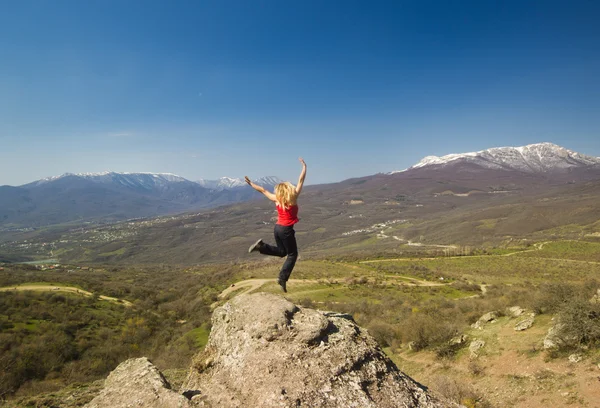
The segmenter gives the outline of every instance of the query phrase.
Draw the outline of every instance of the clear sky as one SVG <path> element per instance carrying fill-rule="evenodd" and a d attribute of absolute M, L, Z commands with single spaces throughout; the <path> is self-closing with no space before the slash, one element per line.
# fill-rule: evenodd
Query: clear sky
<path fill-rule="evenodd" d="M 137 171 L 174 173 L 189 179 L 273 175 L 294 180 L 301 169 L 296 157 L 303 156 L 309 167 L 307 183 L 314 184 L 406 168 L 427 155 L 440 155 L 548 141 L 588 155 L 600 155 L 600 1 L 588 0 L 461 0 L 363 1 L 341 0 L 138 1 L 128 0 L 18 1 L 0 1 L 0 184 L 17 185 L 66 172 Z"/>

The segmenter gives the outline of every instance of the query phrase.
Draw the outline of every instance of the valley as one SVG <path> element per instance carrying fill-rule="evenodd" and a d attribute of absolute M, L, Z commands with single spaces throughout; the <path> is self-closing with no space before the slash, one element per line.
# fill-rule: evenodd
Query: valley
<path fill-rule="evenodd" d="M 600 268 L 600 172 L 596 164 L 551 173 L 508 169 L 504 155 L 496 155 L 502 166 L 438 158 L 405 171 L 369 176 L 326 185 L 305 186 L 300 201 L 300 222 L 294 227 L 301 254 L 288 284 L 287 299 L 302 306 L 351 314 L 357 323 L 368 330 L 399 367 L 434 393 L 469 407 L 543 407 L 553 400 L 573 406 L 592 407 L 598 398 L 596 383 L 600 368 L 600 326 L 597 321 Z M 98 392 L 98 381 L 123 360 L 147 355 L 175 386 L 183 381 L 190 359 L 207 344 L 213 310 L 234 297 L 253 292 L 282 293 L 274 278 L 282 260 L 248 253 L 246 248 L 258 238 L 271 242 L 276 212 L 269 201 L 252 199 L 193 211 L 108 220 L 59 222 L 50 225 L 4 226 L 0 235 L 0 365 L 0 397 L 7 406 L 81 406 Z M 542 145 L 540 152 L 554 151 L 552 146 Z"/>
<path fill-rule="evenodd" d="M 379 259 L 379 263 L 367 260 L 307 259 L 300 260 L 289 283 L 286 298 L 301 305 L 352 314 L 359 325 L 368 329 L 402 370 L 437 393 L 472 406 L 492 406 L 541 407 L 549 401 L 562 401 L 573 406 L 592 406 L 597 396 L 596 380 L 600 355 L 594 345 L 600 338 L 588 338 L 590 348 L 582 349 L 575 346 L 545 350 L 543 344 L 554 318 L 568 312 L 564 308 L 578 299 L 590 299 L 600 287 L 600 243 L 579 241 L 536 242 L 531 249 L 516 246 L 509 252 L 484 255 L 443 256 L 433 249 L 421 256 L 398 259 Z M 147 320 L 154 313 L 162 324 L 177 329 L 171 339 L 190 353 L 202 346 L 207 332 L 197 328 L 207 327 L 211 309 L 235 296 L 252 291 L 280 292 L 274 278 L 280 263 L 278 259 L 263 258 L 253 261 L 176 268 L 138 267 L 100 267 L 84 270 L 66 264 L 63 270 L 39 270 L 31 266 L 4 266 L 1 284 L 6 287 L 50 280 L 43 288 L 68 287 L 92 293 L 115 295 L 132 306 L 111 311 L 125 314 L 113 323 L 118 330 L 127 330 L 131 317 L 141 313 Z M 44 319 L 37 319 L 4 315 L 2 319 L 6 334 L 35 332 Z M 18 404 L 27 401 L 42 401 L 33 394 L 43 389 L 66 386 L 69 379 L 51 383 L 41 378 L 12 398 Z M 178 368 L 160 355 L 168 352 L 161 341 L 155 344 L 155 358 L 162 370 Z M 475 329 L 470 326 L 483 315 L 494 310 L 499 314 L 494 321 Z M 535 314 L 533 326 L 519 333 L 512 328 L 531 312 Z M 486 343 L 474 358 L 468 345 L 475 340 L 482 340 Z M 526 312 L 520 317 L 511 316 L 508 308 L 518 306 Z M 45 295 L 24 291 L 30 300 Z M 154 343 L 152 332 L 137 335 L 147 336 L 145 342 Z M 457 336 L 465 336 L 465 343 L 450 343 Z M 143 351 L 133 347 L 124 353 L 135 355 Z M 204 313 L 188 306 L 204 304 Z M 73 292 L 60 291 L 61 296 L 78 296 Z M 572 354 L 578 355 L 578 363 L 568 362 Z M 90 392 L 80 398 L 92 398 L 94 386 Z M 56 296 L 59 291 L 49 290 L 47 295 Z M 178 378 L 177 370 L 167 372 Z M 180 342 L 189 337 L 190 343 Z"/>

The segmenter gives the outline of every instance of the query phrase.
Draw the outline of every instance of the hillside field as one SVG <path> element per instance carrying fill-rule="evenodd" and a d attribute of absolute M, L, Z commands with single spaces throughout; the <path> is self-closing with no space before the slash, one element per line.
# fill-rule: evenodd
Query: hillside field
<path fill-rule="evenodd" d="M 593 315 L 596 305 L 588 302 L 600 287 L 600 244 L 594 242 L 560 241 L 469 256 L 434 256 L 438 251 L 416 257 L 363 259 L 311 258 L 300 259 L 288 285 L 287 299 L 307 307 L 351 313 L 359 325 L 366 327 L 400 368 L 437 393 L 474 407 L 496 406 L 541 407 L 553 400 L 574 406 L 592 406 L 599 399 L 597 383 L 600 372 L 600 323 L 596 320 L 585 321 L 587 333 L 576 343 L 553 350 L 543 350 L 544 337 L 560 316 L 572 316 L 574 309 Z M 238 294 L 256 290 L 281 293 L 274 280 L 281 260 L 257 256 L 252 261 L 215 265 L 181 267 L 151 266 L 77 268 L 75 264 L 44 272 L 32 266 L 5 265 L 0 275 L 1 299 L 4 305 L 0 318 L 1 364 L 24 368 L 20 371 L 3 371 L 0 383 L 7 406 L 49 406 L 63 392 L 70 392 L 78 402 L 89 400 L 98 389 L 92 382 L 105 376 L 118 362 L 133 356 L 148 355 L 177 382 L 189 365 L 190 357 L 204 346 L 209 332 L 211 310 Z M 71 351 L 39 369 L 25 358 L 30 352 L 48 356 L 59 343 Z M 525 331 L 515 331 L 513 326 L 534 312 L 534 325 Z M 482 315 L 495 310 L 498 315 L 494 322 L 471 327 Z M 473 358 L 468 345 L 475 339 L 486 342 Z M 506 308 L 518 306 L 525 310 L 524 316 L 512 317 Z M 463 344 L 450 344 L 461 335 L 466 336 Z M 576 363 L 568 362 L 573 353 L 582 360 Z M 35 285 L 38 291 L 15 289 Z M 76 314 L 67 321 L 62 316 Z M 89 385 L 74 388 L 74 383 Z M 43 343 L 35 341 L 42 335 Z"/>

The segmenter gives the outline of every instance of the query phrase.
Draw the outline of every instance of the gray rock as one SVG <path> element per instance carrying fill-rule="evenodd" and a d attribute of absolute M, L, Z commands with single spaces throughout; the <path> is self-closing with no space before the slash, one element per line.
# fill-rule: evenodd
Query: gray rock
<path fill-rule="evenodd" d="M 599 304 L 600 302 L 600 289 L 598 289 L 596 294 L 590 299 L 590 302 L 593 304 Z"/>
<path fill-rule="evenodd" d="M 584 357 L 580 354 L 572 354 L 568 356 L 568 361 L 572 363 L 576 363 L 580 362 L 583 358 Z"/>
<path fill-rule="evenodd" d="M 484 323 L 487 323 L 495 321 L 498 317 L 498 313 L 494 311 L 493 312 L 489 312 L 483 315 L 478 320 Z"/>
<path fill-rule="evenodd" d="M 558 337 L 557 334 L 560 329 L 560 324 L 556 324 L 549 329 L 546 336 L 543 341 L 543 349 L 548 350 L 557 349 L 562 342 Z"/>
<path fill-rule="evenodd" d="M 561 335 L 560 331 L 561 332 L 564 327 L 564 323 L 559 322 L 549 329 L 547 334 L 543 342 L 543 349 L 549 350 L 567 346 L 577 346 L 577 338 L 573 336 Z"/>
<path fill-rule="evenodd" d="M 159 371 L 147 358 L 130 359 L 125 361 L 112 371 L 105 381 L 104 390 L 84 407 L 88 408 L 124 408 L 137 407 L 160 408 L 180 408 L 193 407 L 186 397 L 170 389 L 170 385 Z"/>
<path fill-rule="evenodd" d="M 514 306 L 507 309 L 507 314 L 510 316 L 514 317 L 518 317 L 525 313 L 525 310 L 518 306 Z"/>
<path fill-rule="evenodd" d="M 472 324 L 471 327 L 477 329 L 483 329 L 483 326 L 487 323 L 494 323 L 498 317 L 498 313 L 494 311 L 493 312 L 489 312 L 481 316 L 476 323 Z"/>
<path fill-rule="evenodd" d="M 452 338 L 449 342 L 449 344 L 454 345 L 458 345 L 463 344 L 467 341 L 468 337 L 467 335 L 463 334 L 462 335 L 456 336 Z"/>
<path fill-rule="evenodd" d="M 214 312 L 212 329 L 206 349 L 194 358 L 194 364 L 182 389 L 202 395 L 202 403 L 210 407 L 355 407 L 359 408 L 416 407 L 451 407 L 456 405 L 439 401 L 430 396 L 423 387 L 397 369 L 393 362 L 383 353 L 373 338 L 347 315 L 301 308 L 277 295 L 262 293 L 238 296 Z"/>
<path fill-rule="evenodd" d="M 521 331 L 525 330 L 529 328 L 533 325 L 534 321 L 534 317 L 530 316 L 520 321 L 515 325 L 514 330 L 517 331 Z"/>
<path fill-rule="evenodd" d="M 470 356 L 472 358 L 477 358 L 479 355 L 479 350 L 485 346 L 485 341 L 480 339 L 476 339 L 471 342 L 469 346 Z"/>

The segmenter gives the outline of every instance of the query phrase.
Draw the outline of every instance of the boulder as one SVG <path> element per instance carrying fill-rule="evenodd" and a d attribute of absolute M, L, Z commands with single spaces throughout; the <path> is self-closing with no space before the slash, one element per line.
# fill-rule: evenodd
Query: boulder
<path fill-rule="evenodd" d="M 498 317 L 498 313 L 494 311 L 493 312 L 489 312 L 481 316 L 476 323 L 472 324 L 471 327 L 481 330 L 486 323 L 494 323 Z"/>
<path fill-rule="evenodd" d="M 525 330 L 529 328 L 533 325 L 534 321 L 534 317 L 533 314 L 528 317 L 520 321 L 515 325 L 514 330 L 517 331 L 521 331 Z"/>
<path fill-rule="evenodd" d="M 197 394 L 191 401 L 211 407 L 355 407 L 359 408 L 416 407 L 451 407 L 456 405 L 437 400 L 429 395 L 424 387 L 400 371 L 365 330 L 359 327 L 349 315 L 302 308 L 277 295 L 262 293 L 239 296 L 214 311 L 212 321 L 213 325 L 207 347 L 194 358 L 194 363 L 181 389 L 189 395 Z"/>
<path fill-rule="evenodd" d="M 477 358 L 479 355 L 479 350 L 485 346 L 485 341 L 480 339 L 476 339 L 471 342 L 469 346 L 470 356 L 472 358 Z"/>
<path fill-rule="evenodd" d="M 596 294 L 590 299 L 590 302 L 593 304 L 600 304 L 600 289 L 598 289 Z"/>
<path fill-rule="evenodd" d="M 124 408 L 137 407 L 160 408 L 185 408 L 192 407 L 191 402 L 184 396 L 172 390 L 169 384 L 159 371 L 146 357 L 130 359 L 120 364 L 110 374 L 105 381 L 104 389 L 91 401 L 84 406 L 88 408 Z"/>
<path fill-rule="evenodd" d="M 468 336 L 464 334 L 458 336 L 456 336 L 449 340 L 449 344 L 454 345 L 459 345 L 463 344 L 468 340 Z"/>
<path fill-rule="evenodd" d="M 546 336 L 543 341 L 543 349 L 549 350 L 552 349 L 556 349 L 565 344 L 564 343 L 563 339 L 559 337 L 559 333 L 563 326 L 561 323 L 557 323 L 549 329 Z"/>
<path fill-rule="evenodd" d="M 508 315 L 512 317 L 518 317 L 525 313 L 525 310 L 518 306 L 514 306 L 507 309 L 507 315 Z"/>

